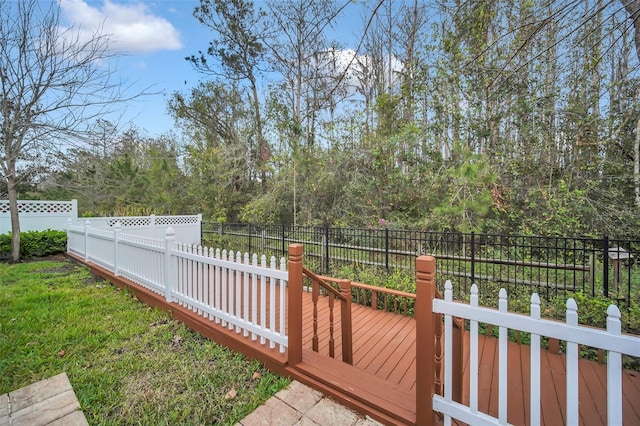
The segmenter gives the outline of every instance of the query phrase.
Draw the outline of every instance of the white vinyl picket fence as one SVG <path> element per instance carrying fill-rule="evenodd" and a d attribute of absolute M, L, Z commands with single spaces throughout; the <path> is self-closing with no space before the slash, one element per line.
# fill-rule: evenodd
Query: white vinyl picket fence
<path fill-rule="evenodd" d="M 68 251 L 100 266 L 119 276 L 123 276 L 151 291 L 164 296 L 167 301 L 176 303 L 238 333 L 278 349 L 283 354 L 288 346 L 286 331 L 286 289 L 288 278 L 285 259 L 280 259 L 279 264 L 273 256 L 268 264 L 264 255 L 258 260 L 258 256 L 210 249 L 202 246 L 176 241 L 176 233 L 172 227 L 167 228 L 163 239 L 130 234 L 117 223 L 110 229 L 96 228 L 87 222 L 84 226 L 68 224 Z"/>
<path fill-rule="evenodd" d="M 445 327 L 444 336 L 445 347 L 444 352 L 444 396 L 433 395 L 433 409 L 444 414 L 445 425 L 450 425 L 452 418 L 474 425 L 507 425 L 508 329 L 531 333 L 530 392 L 530 424 L 536 426 L 540 424 L 540 336 L 566 341 L 566 425 L 579 425 L 578 367 L 579 344 L 607 350 L 607 425 L 622 425 L 622 354 L 640 357 L 640 337 L 621 334 L 620 311 L 614 304 L 608 307 L 607 330 L 602 330 L 578 325 L 577 305 L 573 299 L 567 300 L 566 323 L 540 318 L 540 298 L 534 293 L 531 297 L 531 316 L 507 312 L 507 292 L 502 288 L 499 295 L 498 310 L 478 306 L 478 287 L 474 284 L 471 289 L 470 305 L 453 301 L 451 281 L 446 281 L 444 299 L 433 299 L 433 312 L 443 314 Z M 478 411 L 478 322 L 497 325 L 499 329 L 498 419 Z M 469 407 L 452 400 L 452 344 L 453 316 L 470 320 L 470 333 L 469 356 L 470 362 Z"/>

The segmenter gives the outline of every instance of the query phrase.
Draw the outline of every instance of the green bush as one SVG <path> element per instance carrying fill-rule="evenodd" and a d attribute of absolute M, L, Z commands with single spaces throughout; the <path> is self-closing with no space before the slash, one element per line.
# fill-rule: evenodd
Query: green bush
<path fill-rule="evenodd" d="M 43 231 L 27 231 L 21 233 L 20 250 L 21 257 L 41 257 L 66 252 L 67 237 L 66 232 L 48 229 Z M 11 233 L 0 235 L 0 257 L 9 257 L 11 252 Z"/>

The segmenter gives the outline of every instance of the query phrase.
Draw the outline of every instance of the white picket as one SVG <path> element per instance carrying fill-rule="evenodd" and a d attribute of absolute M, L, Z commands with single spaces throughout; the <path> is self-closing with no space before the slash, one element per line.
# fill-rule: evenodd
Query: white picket
<path fill-rule="evenodd" d="M 269 319 L 269 329 L 275 331 L 276 329 L 276 285 L 275 280 L 270 280 L 269 285 L 270 294 L 269 305 L 270 314 Z M 276 269 L 276 259 L 273 255 L 270 260 L 270 269 Z M 275 348 L 275 342 L 271 340 L 270 345 L 271 349 Z"/>
<path fill-rule="evenodd" d="M 266 286 L 266 278 L 264 275 L 260 275 L 259 280 L 260 278 L 260 325 L 263 329 L 267 329 L 267 325 L 266 310 L 267 304 L 266 293 L 267 295 Z M 261 267 L 266 269 L 266 255 L 261 255 Z M 264 336 L 261 334 L 260 343 L 264 345 L 266 341 Z"/>
<path fill-rule="evenodd" d="M 259 276 L 254 273 L 251 274 L 252 290 L 252 301 L 251 303 L 252 307 L 251 322 L 258 324 L 258 284 Z M 252 259 L 252 265 L 257 268 L 258 266 L 258 261 L 257 254 L 254 253 Z M 257 340 L 257 334 L 253 333 L 252 338 L 253 341 Z"/>

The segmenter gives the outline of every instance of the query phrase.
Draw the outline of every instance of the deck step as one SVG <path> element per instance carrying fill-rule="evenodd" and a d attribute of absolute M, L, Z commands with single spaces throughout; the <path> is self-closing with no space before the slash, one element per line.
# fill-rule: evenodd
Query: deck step
<path fill-rule="evenodd" d="M 303 361 L 294 367 L 289 367 L 315 384 L 322 386 L 322 390 L 337 400 L 359 411 L 364 411 L 373 418 L 386 424 L 411 425 L 416 423 L 415 395 L 412 393 L 373 375 L 360 368 L 355 367 L 338 360 L 322 355 L 310 350 L 303 350 Z M 301 377 L 296 377 L 300 380 L 305 380 Z"/>

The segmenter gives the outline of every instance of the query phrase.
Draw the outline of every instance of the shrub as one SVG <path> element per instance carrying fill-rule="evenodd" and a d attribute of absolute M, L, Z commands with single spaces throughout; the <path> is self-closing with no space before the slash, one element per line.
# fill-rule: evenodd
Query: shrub
<path fill-rule="evenodd" d="M 20 253 L 21 257 L 41 257 L 59 253 L 65 253 L 67 238 L 66 232 L 48 229 L 43 231 L 27 231 L 21 233 Z M 0 235 L 0 257 L 9 257 L 11 250 L 11 233 Z"/>

